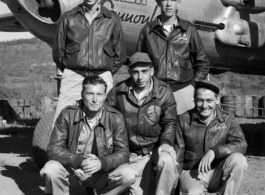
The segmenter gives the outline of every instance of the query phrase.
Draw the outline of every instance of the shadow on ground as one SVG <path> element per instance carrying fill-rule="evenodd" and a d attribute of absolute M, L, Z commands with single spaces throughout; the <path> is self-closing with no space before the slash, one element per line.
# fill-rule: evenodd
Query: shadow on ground
<path fill-rule="evenodd" d="M 257 124 L 242 124 L 240 125 L 245 135 L 247 143 L 248 143 L 248 148 L 246 154 L 246 155 L 257 156 L 265 156 L 265 123 L 261 123 Z"/>

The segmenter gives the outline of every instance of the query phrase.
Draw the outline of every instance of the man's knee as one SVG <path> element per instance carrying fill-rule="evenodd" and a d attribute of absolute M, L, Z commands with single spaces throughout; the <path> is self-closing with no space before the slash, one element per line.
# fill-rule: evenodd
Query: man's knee
<path fill-rule="evenodd" d="M 165 167 L 170 167 L 168 168 L 172 169 L 173 172 L 175 165 L 174 161 L 172 157 L 169 153 L 165 152 L 162 152 L 160 156 L 159 157 L 158 164 L 157 162 L 156 169 L 160 170 L 164 168 Z"/>
<path fill-rule="evenodd" d="M 234 153 L 230 155 L 227 158 L 228 164 L 232 164 L 231 165 L 239 167 L 239 166 L 245 169 L 246 169 L 248 165 L 247 162 L 246 158 L 243 154 L 239 153 Z"/>
<path fill-rule="evenodd" d="M 136 171 L 128 165 L 121 165 L 123 166 L 119 167 L 119 175 L 121 176 L 121 180 L 120 181 L 121 185 L 124 185 L 125 184 L 129 186 L 130 185 L 134 183 L 136 179 L 137 171 Z"/>
<path fill-rule="evenodd" d="M 47 176 L 50 178 L 54 178 L 59 176 L 60 172 L 67 172 L 62 170 L 64 169 L 64 168 L 61 163 L 58 162 L 53 160 L 51 160 L 47 162 L 40 172 L 40 173 L 42 177 Z"/>

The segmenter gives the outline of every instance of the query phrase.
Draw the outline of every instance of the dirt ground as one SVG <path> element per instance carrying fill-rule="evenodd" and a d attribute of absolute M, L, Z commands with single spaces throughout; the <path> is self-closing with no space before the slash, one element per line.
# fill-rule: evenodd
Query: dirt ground
<path fill-rule="evenodd" d="M 31 145 L 33 133 L 33 128 L 12 128 L 10 129 L 4 129 L 0 130 L 0 195 L 41 195 L 45 193 L 43 191 L 44 187 L 44 180 L 39 175 L 39 170 L 32 158 Z M 265 124 L 264 120 L 250 120 L 240 119 L 241 126 L 246 136 L 249 147 L 246 155 L 247 157 L 249 166 L 246 172 L 246 174 L 240 190 L 238 194 L 241 195 L 265 195 Z M 72 190 L 71 195 L 83 194 L 85 195 L 85 190 L 81 189 L 82 190 Z"/>

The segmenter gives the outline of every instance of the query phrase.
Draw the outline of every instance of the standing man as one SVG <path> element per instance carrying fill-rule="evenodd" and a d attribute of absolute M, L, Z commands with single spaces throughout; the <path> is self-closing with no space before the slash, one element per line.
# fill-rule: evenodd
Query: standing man
<path fill-rule="evenodd" d="M 153 75 L 154 71 L 152 63 L 150 59 L 146 53 L 136 52 L 130 59 L 129 70 L 130 78 L 120 83 L 109 92 L 106 102 L 111 106 L 120 111 L 124 115 L 126 127 L 129 135 L 129 146 L 130 154 L 129 165 L 139 173 L 135 183 L 130 188 L 131 195 L 155 195 L 167 195 L 174 191 L 174 184 L 177 176 L 175 152 L 172 146 L 175 138 L 176 124 L 176 105 L 173 94 L 169 86 L 163 82 L 157 79 Z"/>
<path fill-rule="evenodd" d="M 240 126 L 237 123 L 233 115 L 222 110 L 218 107 L 219 101 L 219 88 L 209 82 L 196 82 L 195 101 L 195 109 L 189 111 L 179 116 L 178 127 L 176 143 L 175 148 L 177 152 L 177 161 L 183 170 L 180 176 L 179 182 L 181 195 L 187 194 L 198 195 L 206 194 L 206 192 L 219 192 L 216 194 L 225 195 L 236 195 L 238 191 L 246 169 L 248 165 L 246 159 L 243 155 L 246 151 L 247 145 L 245 138 Z"/>
<path fill-rule="evenodd" d="M 148 53 L 153 63 L 156 77 L 170 85 L 177 103 L 177 114 L 179 115 L 194 107 L 194 82 L 198 80 L 202 80 L 206 78 L 210 68 L 209 62 L 199 35 L 195 27 L 187 21 L 183 20 L 177 16 L 178 8 L 181 2 L 180 0 L 156 0 L 157 4 L 161 10 L 161 14 L 155 19 L 147 24 L 142 30 L 139 37 L 137 48 L 137 50 Z"/>
<path fill-rule="evenodd" d="M 126 59 L 126 52 L 125 48 L 122 28 L 119 17 L 100 4 L 102 0 L 84 0 L 84 2 L 71 10 L 66 12 L 61 16 L 53 46 L 53 58 L 59 69 L 63 74 L 61 78 L 61 82 L 60 93 L 55 116 L 54 123 L 62 109 L 68 105 L 73 105 L 81 98 L 80 94 L 84 77 L 89 76 L 98 75 L 106 81 L 108 87 L 107 92 L 113 87 L 113 79 L 112 77 L 124 63 Z"/>
<path fill-rule="evenodd" d="M 107 86 L 104 80 L 98 76 L 92 76 L 87 78 L 83 81 L 82 98 L 79 106 L 69 106 L 62 110 L 56 121 L 47 149 L 49 160 L 41 171 L 41 175 L 45 178 L 45 193 L 56 195 L 69 195 L 69 187 L 78 187 L 85 186 L 90 188 L 97 189 L 97 194 L 112 195 L 116 195 L 121 193 L 133 183 L 135 179 L 135 171 L 128 166 L 121 165 L 128 162 L 129 157 L 127 132 L 125 126 L 123 116 L 115 109 L 104 105 L 106 94 Z"/>

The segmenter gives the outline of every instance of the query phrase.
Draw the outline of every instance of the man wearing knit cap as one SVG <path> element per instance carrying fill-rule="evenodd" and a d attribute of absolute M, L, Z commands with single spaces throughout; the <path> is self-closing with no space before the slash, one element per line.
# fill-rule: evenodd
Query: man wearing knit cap
<path fill-rule="evenodd" d="M 197 195 L 216 192 L 221 195 L 235 195 L 238 191 L 246 169 L 248 165 L 247 166 L 246 158 L 242 155 L 246 152 L 247 146 L 245 138 L 240 126 L 237 123 L 234 116 L 230 113 L 224 111 L 218 106 L 219 102 L 219 88 L 210 82 L 198 81 L 195 85 L 195 108 L 183 114 L 178 117 L 177 126 L 178 126 L 176 134 L 175 149 L 177 152 L 177 161 L 179 164 L 179 172 L 181 172 L 179 180 L 180 194 L 190 194 Z"/>
<path fill-rule="evenodd" d="M 130 59 L 129 70 L 130 78 L 118 84 L 110 91 L 106 100 L 109 105 L 115 108 L 122 113 L 125 119 L 125 123 L 129 137 L 129 148 L 130 154 L 129 165 L 139 173 L 135 183 L 131 185 L 130 194 L 137 195 L 168 195 L 173 192 L 175 182 L 177 175 L 177 171 L 175 155 L 176 154 L 172 146 L 174 142 L 176 129 L 176 103 L 170 87 L 165 83 L 153 76 L 154 72 L 153 66 L 149 57 L 146 53 L 136 52 Z"/>

